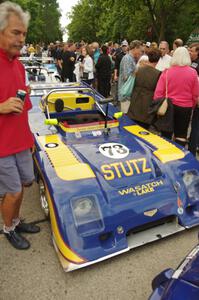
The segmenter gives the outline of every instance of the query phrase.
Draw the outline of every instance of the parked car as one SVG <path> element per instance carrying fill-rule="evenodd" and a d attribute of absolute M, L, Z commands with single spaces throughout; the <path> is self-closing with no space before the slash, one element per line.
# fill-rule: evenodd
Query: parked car
<path fill-rule="evenodd" d="M 199 224 L 198 212 L 199 206 L 199 163 L 189 151 L 142 128 L 120 112 L 112 104 L 112 99 L 105 99 L 91 87 L 84 83 L 33 85 L 31 97 L 34 105 L 30 117 L 31 127 L 35 137 L 34 159 L 37 179 L 40 190 L 41 205 L 46 215 L 50 216 L 54 244 L 63 267 L 67 271 L 74 270 L 98 262 L 142 245 L 162 238 Z"/>
<path fill-rule="evenodd" d="M 152 283 L 153 292 L 149 299 L 150 300 L 198 300 L 199 298 L 199 245 L 197 245 L 185 258 L 176 270 L 170 269 L 165 270 L 155 277 Z"/>
<path fill-rule="evenodd" d="M 50 83 L 54 83 L 61 82 L 61 78 L 57 70 L 57 68 L 54 62 L 54 59 L 50 57 L 44 57 L 42 58 L 33 56 L 32 58 L 28 57 L 20 57 L 20 60 L 23 64 L 25 68 L 28 80 L 29 80 L 30 84 L 34 84 L 36 82 Z"/>

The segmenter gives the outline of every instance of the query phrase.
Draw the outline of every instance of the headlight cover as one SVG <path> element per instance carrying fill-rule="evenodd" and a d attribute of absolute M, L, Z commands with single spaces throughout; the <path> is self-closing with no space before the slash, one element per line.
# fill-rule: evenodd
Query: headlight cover
<path fill-rule="evenodd" d="M 75 201 L 73 208 L 75 216 L 80 218 L 84 216 L 89 214 L 91 211 L 93 207 L 93 201 L 89 198 L 81 198 L 79 199 L 77 200 L 79 201 Z"/>
<path fill-rule="evenodd" d="M 190 199 L 197 201 L 199 201 L 199 174 L 197 170 L 188 170 L 184 172 L 183 173 L 183 181 L 187 190 L 187 193 Z"/>
<path fill-rule="evenodd" d="M 74 219 L 76 228 L 80 234 L 92 234 L 100 231 L 103 227 L 103 222 L 100 208 L 98 202 L 97 198 L 93 195 L 89 195 L 87 196 L 83 196 L 79 198 L 72 198 L 71 201 L 71 206 Z"/>

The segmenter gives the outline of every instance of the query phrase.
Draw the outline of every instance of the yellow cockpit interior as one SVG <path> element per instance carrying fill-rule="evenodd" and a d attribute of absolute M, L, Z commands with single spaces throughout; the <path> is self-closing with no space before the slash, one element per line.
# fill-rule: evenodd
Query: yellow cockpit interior
<path fill-rule="evenodd" d="M 105 125 L 105 115 L 103 112 L 96 108 L 96 104 L 94 99 L 94 95 L 88 93 L 84 93 L 76 91 L 54 91 L 49 94 L 42 100 L 41 105 L 43 109 L 46 113 L 48 118 L 56 118 L 61 129 L 66 132 L 72 132 L 94 130 L 103 129 Z M 116 119 L 108 118 L 107 120 L 107 124 L 109 128 L 113 127 L 117 127 L 119 123 Z"/>
<path fill-rule="evenodd" d="M 87 94 L 80 93 L 74 92 L 67 92 L 63 91 L 65 92 L 56 92 L 49 94 L 46 100 L 46 105 L 48 105 L 49 114 L 50 113 L 57 113 L 65 111 L 75 110 L 79 109 L 80 110 L 90 110 L 94 109 L 94 103 L 95 103 L 94 99 L 91 95 Z"/>

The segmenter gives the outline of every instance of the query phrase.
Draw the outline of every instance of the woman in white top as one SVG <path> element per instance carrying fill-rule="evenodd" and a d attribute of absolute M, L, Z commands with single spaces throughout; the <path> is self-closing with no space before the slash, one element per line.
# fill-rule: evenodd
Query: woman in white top
<path fill-rule="evenodd" d="M 83 57 L 84 57 L 82 62 L 80 66 L 81 80 L 89 84 L 89 85 L 92 84 L 94 77 L 94 64 L 93 60 L 89 54 L 88 48 L 83 46 L 81 52 Z"/>

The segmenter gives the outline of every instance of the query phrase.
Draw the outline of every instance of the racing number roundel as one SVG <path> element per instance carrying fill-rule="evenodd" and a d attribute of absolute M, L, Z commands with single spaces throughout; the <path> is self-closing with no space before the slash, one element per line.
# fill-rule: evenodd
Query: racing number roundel
<path fill-rule="evenodd" d="M 54 148 L 58 146 L 58 144 L 56 143 L 49 143 L 45 145 L 45 147 L 50 148 Z"/>
<path fill-rule="evenodd" d="M 129 153 L 129 149 L 125 146 L 121 144 L 117 143 L 106 143 L 101 145 L 100 144 L 99 149 L 100 153 L 105 156 L 110 158 L 117 159 L 125 158 Z"/>

